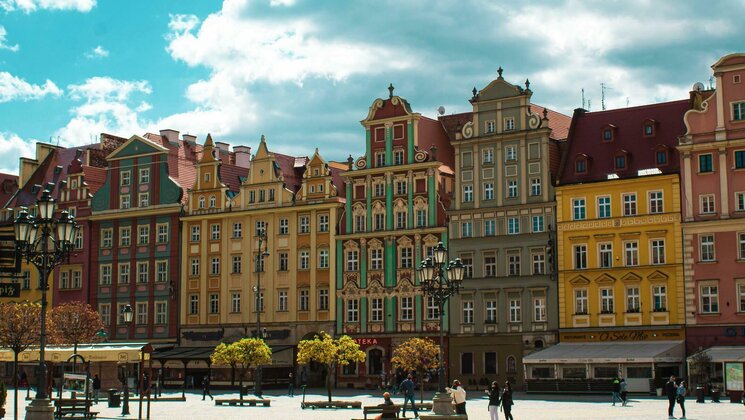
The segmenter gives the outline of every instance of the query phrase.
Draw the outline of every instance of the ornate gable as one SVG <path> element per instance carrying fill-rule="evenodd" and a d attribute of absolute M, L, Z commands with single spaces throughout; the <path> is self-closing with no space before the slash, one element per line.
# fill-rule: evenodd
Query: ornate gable
<path fill-rule="evenodd" d="M 114 160 L 127 158 L 135 156 L 140 156 L 152 154 L 168 154 L 168 149 L 162 146 L 137 135 L 133 135 L 130 139 L 120 146 L 106 157 L 107 160 Z"/>

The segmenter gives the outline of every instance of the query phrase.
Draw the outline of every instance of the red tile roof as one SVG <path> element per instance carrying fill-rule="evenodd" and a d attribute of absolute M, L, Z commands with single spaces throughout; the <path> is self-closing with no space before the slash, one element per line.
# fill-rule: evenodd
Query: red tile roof
<path fill-rule="evenodd" d="M 300 188 L 302 184 L 302 176 L 309 157 L 294 157 L 274 152 L 273 151 L 274 158 L 279 170 L 284 178 L 285 187 L 293 192 L 297 192 Z"/>
<path fill-rule="evenodd" d="M 569 184 L 605 180 L 609 174 L 617 174 L 619 178 L 628 178 L 638 176 L 638 170 L 657 168 L 663 173 L 678 173 L 680 169 L 677 149 L 678 137 L 685 134 L 683 115 L 691 107 L 688 99 L 676 101 L 597 112 L 588 112 L 582 109 L 575 110 L 568 139 L 568 147 L 562 159 L 559 184 Z M 583 174 L 575 174 L 575 159 L 582 154 L 587 156 L 587 171 Z M 616 154 L 627 152 L 626 170 L 616 171 L 614 167 L 614 159 Z M 664 147 L 668 152 L 667 165 L 656 165 L 656 151 Z M 644 123 L 649 120 L 654 120 L 654 136 L 644 136 Z M 613 141 L 603 141 L 603 129 L 613 125 Z"/>
<path fill-rule="evenodd" d="M 220 166 L 220 180 L 227 186 L 229 191 L 236 193 L 240 191 L 241 179 L 247 178 L 248 174 L 248 168 L 241 167 L 230 164 L 222 163 Z"/>
<path fill-rule="evenodd" d="M 180 140 L 177 144 L 170 143 L 166 137 L 159 134 L 146 133 L 143 138 L 169 150 L 167 159 L 168 163 L 168 171 L 170 178 L 180 186 L 182 191 L 181 203 L 185 203 L 188 197 L 187 190 L 193 186 L 196 180 L 196 164 L 203 146 Z"/>

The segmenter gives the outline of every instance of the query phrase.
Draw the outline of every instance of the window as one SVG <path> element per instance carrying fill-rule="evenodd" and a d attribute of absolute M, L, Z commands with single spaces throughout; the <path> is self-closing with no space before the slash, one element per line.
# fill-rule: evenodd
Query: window
<path fill-rule="evenodd" d="M 541 184 L 541 179 L 539 178 L 532 178 L 531 181 L 531 196 L 540 196 L 542 191 Z"/>
<path fill-rule="evenodd" d="M 399 264 L 400 268 L 412 268 L 413 264 L 413 247 L 402 247 L 399 252 Z"/>
<path fill-rule="evenodd" d="M 168 224 L 158 224 L 157 227 L 157 242 L 160 243 L 164 243 L 168 242 Z"/>
<path fill-rule="evenodd" d="M 140 225 L 142 226 L 138 226 L 138 244 L 143 245 L 148 244 L 149 242 L 149 226 L 147 225 Z"/>
<path fill-rule="evenodd" d="M 508 220 L 508 234 L 520 234 L 519 218 L 517 217 L 509 217 Z"/>
<path fill-rule="evenodd" d="M 544 217 L 541 215 L 536 215 L 532 216 L 532 232 L 536 233 L 543 232 L 544 230 Z"/>
<path fill-rule="evenodd" d="M 150 182 L 150 169 L 148 168 L 141 168 L 139 171 L 139 184 L 146 184 Z"/>
<path fill-rule="evenodd" d="M 601 243 L 597 246 L 599 246 L 599 266 L 602 268 L 611 268 L 613 265 L 613 248 L 612 243 Z"/>
<path fill-rule="evenodd" d="M 234 223 L 233 224 L 233 230 L 232 237 L 236 239 L 242 237 L 242 223 L 238 222 Z"/>
<path fill-rule="evenodd" d="M 323 269 L 328 269 L 329 267 L 329 250 L 327 249 L 321 249 L 319 250 L 318 259 L 318 268 Z"/>
<path fill-rule="evenodd" d="M 148 322 L 148 303 L 141 303 L 137 302 L 136 305 L 136 324 L 141 325 L 146 325 Z"/>
<path fill-rule="evenodd" d="M 364 215 L 359 215 L 355 216 L 355 232 L 365 232 L 366 228 L 366 215 L 362 214 Z"/>
<path fill-rule="evenodd" d="M 195 257 L 192 257 L 190 261 L 190 268 L 191 276 L 198 276 L 200 271 L 200 262 L 199 258 Z"/>
<path fill-rule="evenodd" d="M 626 156 L 627 155 L 624 154 L 615 156 L 614 161 L 614 166 L 615 170 L 622 170 L 626 169 Z"/>
<path fill-rule="evenodd" d="M 735 168 L 738 169 L 745 169 L 745 150 L 734 151 Z"/>
<path fill-rule="evenodd" d="M 497 352 L 484 352 L 484 374 L 488 374 L 497 375 Z"/>
<path fill-rule="evenodd" d="M 701 214 L 715 214 L 716 210 L 714 198 L 714 194 L 700 194 L 701 210 Z"/>
<path fill-rule="evenodd" d="M 521 301 L 519 295 L 509 295 L 509 322 L 514 323 L 521 322 Z"/>
<path fill-rule="evenodd" d="M 511 131 L 515 129 L 515 122 L 514 117 L 507 117 L 509 118 L 505 118 L 505 131 Z"/>
<path fill-rule="evenodd" d="M 208 311 L 212 314 L 216 314 L 219 313 L 219 294 L 213 293 L 209 296 L 210 307 L 210 311 Z"/>
<path fill-rule="evenodd" d="M 710 262 L 715 261 L 715 242 L 713 234 L 699 235 L 700 249 L 700 256 L 699 260 L 703 262 Z"/>
<path fill-rule="evenodd" d="M 167 324 L 167 303 L 161 301 L 159 302 L 155 302 L 155 324 Z"/>
<path fill-rule="evenodd" d="M 198 200 L 198 208 L 200 209 L 204 209 L 205 207 L 205 199 L 202 195 Z"/>
<path fill-rule="evenodd" d="M 576 198 L 572 200 L 572 204 L 573 220 L 586 220 L 586 202 L 584 198 Z"/>
<path fill-rule="evenodd" d="M 73 246 L 74 249 L 82 249 L 84 244 L 84 238 L 83 227 L 79 227 L 77 231 L 76 229 L 76 234 L 74 239 Z"/>
<path fill-rule="evenodd" d="M 712 172 L 713 170 L 713 163 L 712 154 L 700 154 L 699 157 L 699 172 L 702 173 Z"/>
<path fill-rule="evenodd" d="M 484 225 L 484 236 L 495 236 L 496 234 L 496 220 L 492 219 L 487 219 L 483 221 Z"/>
<path fill-rule="evenodd" d="M 494 183 L 490 182 L 488 182 L 483 184 L 484 190 L 484 200 L 493 200 L 494 198 Z"/>
<path fill-rule="evenodd" d="M 397 165 L 402 165 L 404 162 L 404 154 L 403 150 L 396 150 L 393 152 L 394 164 Z"/>
<path fill-rule="evenodd" d="M 308 311 L 309 309 L 309 290 L 305 289 L 303 289 L 299 291 L 299 310 L 302 311 Z"/>
<path fill-rule="evenodd" d="M 382 197 L 384 194 L 384 184 L 382 183 L 375 183 L 374 186 L 375 196 L 378 197 Z"/>
<path fill-rule="evenodd" d="M 263 312 L 265 308 L 264 307 L 264 292 L 259 292 L 257 298 L 258 313 L 259 312 Z"/>
<path fill-rule="evenodd" d="M 110 325 L 111 321 L 111 304 L 99 304 L 99 308 L 98 309 L 100 316 L 101 322 L 105 325 Z"/>
<path fill-rule="evenodd" d="M 650 136 L 654 134 L 654 125 L 650 123 L 646 123 L 648 124 L 644 124 L 644 126 L 643 131 L 645 136 Z"/>
<path fill-rule="evenodd" d="M 496 257 L 493 255 L 486 255 L 484 258 L 484 277 L 496 277 Z"/>
<path fill-rule="evenodd" d="M 375 167 L 381 167 L 385 166 L 385 153 L 376 153 L 375 156 Z"/>
<path fill-rule="evenodd" d="M 612 217 L 611 212 L 611 200 L 609 196 L 601 196 L 597 198 L 598 210 L 598 218 L 608 218 Z"/>
<path fill-rule="evenodd" d="M 493 163 L 493 149 L 491 148 L 487 148 L 482 151 L 482 162 L 485 163 Z"/>
<path fill-rule="evenodd" d="M 399 229 L 406 229 L 407 215 L 406 211 L 399 211 L 395 213 L 396 224 L 396 228 Z"/>
<path fill-rule="evenodd" d="M 376 249 L 372 249 L 370 253 L 370 270 L 382 270 L 383 266 L 383 249 L 378 248 Z"/>
<path fill-rule="evenodd" d="M 426 319 L 430 320 L 439 319 L 439 307 L 436 302 L 434 297 L 428 295 L 427 300 L 426 310 L 427 309 L 426 315 Z"/>
<path fill-rule="evenodd" d="M 414 314 L 414 306 L 413 297 L 401 297 L 400 309 L 401 311 L 401 321 L 413 321 L 414 317 L 413 312 Z"/>
<path fill-rule="evenodd" d="M 299 233 L 304 234 L 306 234 L 310 232 L 310 220 L 309 216 L 300 216 L 299 223 L 300 226 Z"/>
<path fill-rule="evenodd" d="M 168 282 L 168 263 L 165 259 L 160 261 L 156 261 L 156 282 Z"/>
<path fill-rule="evenodd" d="M 515 374 L 517 370 L 516 358 L 513 356 L 508 356 L 506 360 L 506 370 L 507 374 Z"/>
<path fill-rule="evenodd" d="M 468 238 L 472 237 L 472 222 L 468 221 L 470 222 L 462 222 L 461 225 L 461 237 L 464 238 Z"/>
<path fill-rule="evenodd" d="M 421 210 L 421 209 L 416 211 L 417 227 L 425 227 L 427 223 L 427 211 L 425 210 Z"/>
<path fill-rule="evenodd" d="M 137 283 L 147 283 L 149 279 L 148 277 L 149 271 L 149 263 L 147 262 L 137 262 L 136 266 L 137 268 Z"/>
<path fill-rule="evenodd" d="M 652 264 L 665 264 L 666 259 L 665 258 L 665 241 L 661 239 L 657 240 L 652 240 L 650 243 L 652 255 Z"/>
<path fill-rule="evenodd" d="M 121 171 L 120 185 L 123 186 L 127 186 L 131 185 L 131 171 L 127 170 L 128 171 Z"/>
<path fill-rule="evenodd" d="M 131 206 L 131 199 L 129 194 L 123 194 L 125 195 L 120 195 L 120 209 L 129 209 Z"/>
<path fill-rule="evenodd" d="M 494 298 L 490 298 L 485 301 L 485 322 L 488 324 L 496 324 L 497 318 L 497 300 Z"/>
<path fill-rule="evenodd" d="M 72 281 L 71 288 L 76 289 L 80 289 L 82 286 L 82 275 L 81 271 L 72 271 Z"/>
<path fill-rule="evenodd" d="M 608 314 L 614 312 L 614 306 L 613 289 L 607 288 L 600 289 L 601 305 L 601 313 Z"/>
<path fill-rule="evenodd" d="M 193 294 L 190 297 L 189 313 L 192 315 L 195 315 L 199 313 L 199 295 Z"/>
<path fill-rule="evenodd" d="M 242 269 L 242 257 L 239 255 L 236 255 L 232 256 L 232 271 L 230 271 L 234 274 L 238 274 L 241 273 Z"/>
<path fill-rule="evenodd" d="M 638 246 L 638 242 L 634 241 L 624 242 L 624 260 L 625 266 L 635 266 L 639 265 Z"/>
<path fill-rule="evenodd" d="M 359 269 L 358 260 L 358 251 L 356 250 L 351 250 L 346 252 L 346 271 L 356 271 Z"/>
<path fill-rule="evenodd" d="M 574 269 L 587 269 L 587 246 L 583 244 L 579 245 L 574 245 Z"/>
<path fill-rule="evenodd" d="M 588 294 L 587 289 L 575 289 L 575 314 L 584 315 L 588 313 Z"/>
<path fill-rule="evenodd" d="M 375 230 L 376 230 L 380 231 L 385 230 L 385 215 L 382 213 L 376 213 L 375 215 L 374 213 Z"/>
<path fill-rule="evenodd" d="M 110 264 L 100 265 L 99 285 L 111 285 L 112 278 L 112 268 Z"/>
<path fill-rule="evenodd" d="M 68 271 L 60 271 L 60 281 L 59 281 L 61 290 L 62 289 L 66 289 L 70 288 L 70 279 L 69 281 L 70 272 Z"/>
<path fill-rule="evenodd" d="M 578 174 L 583 174 L 587 172 L 587 160 L 584 158 L 578 158 L 575 162 L 575 172 Z"/>
<path fill-rule="evenodd" d="M 465 300 L 461 302 L 462 304 L 462 323 L 467 324 L 474 324 L 474 302 L 471 300 Z"/>
<path fill-rule="evenodd" d="M 231 313 L 240 313 L 241 311 L 241 293 L 235 292 L 234 291 L 231 295 Z"/>
<path fill-rule="evenodd" d="M 718 286 L 714 285 L 704 285 L 700 287 L 701 305 L 701 313 L 718 313 L 719 311 Z"/>
<path fill-rule="evenodd" d="M 266 194 L 264 189 L 262 189 L 258 191 L 259 193 L 259 201 L 260 203 L 265 201 L 265 194 Z M 315 192 L 313 190 L 313 186 L 311 186 L 311 192 Z"/>
<path fill-rule="evenodd" d="M 626 290 L 626 312 L 632 313 L 633 312 L 640 312 L 640 292 L 638 287 L 628 287 Z"/>
<path fill-rule="evenodd" d="M 282 235 L 287 235 L 289 230 L 289 220 L 286 218 L 281 218 L 279 222 L 279 234 Z"/>
<path fill-rule="evenodd" d="M 319 295 L 318 296 L 318 309 L 321 310 L 328 310 L 329 308 L 329 289 L 325 288 L 320 288 L 318 291 Z"/>
<path fill-rule="evenodd" d="M 507 259 L 508 271 L 508 275 L 513 276 L 518 276 L 521 274 L 520 265 L 520 254 L 508 254 Z"/>
<path fill-rule="evenodd" d="M 666 285 L 653 285 L 653 311 L 658 312 L 666 311 L 667 304 L 666 295 Z"/>
<path fill-rule="evenodd" d="M 536 275 L 545 274 L 545 254 L 542 252 L 535 252 L 531 254 L 532 260 L 532 274 Z"/>
<path fill-rule="evenodd" d="M 191 241 L 194 242 L 198 242 L 200 239 L 200 226 L 196 225 L 198 226 L 191 226 Z"/>
<path fill-rule="evenodd" d="M 745 120 L 745 102 L 741 102 L 737 103 L 733 103 L 733 120 Z"/>
<path fill-rule="evenodd" d="M 667 150 L 657 150 L 655 154 L 656 164 L 659 165 L 666 165 L 668 162 L 668 154 Z"/>
<path fill-rule="evenodd" d="M 259 220 L 255 222 L 255 235 L 257 236 L 261 236 L 266 234 L 267 232 L 267 224 L 265 221 Z"/>
<path fill-rule="evenodd" d="M 649 213 L 663 213 L 663 191 L 653 191 L 649 193 Z"/>
<path fill-rule="evenodd" d="M 370 320 L 373 322 L 383 322 L 383 298 L 371 298 L 371 311 L 370 316 L 371 314 Z"/>
<path fill-rule="evenodd" d="M 288 292 L 285 290 L 280 290 L 278 293 L 278 311 L 287 311 L 288 309 Z"/>
<path fill-rule="evenodd" d="M 534 322 L 546 322 L 547 318 L 546 317 L 546 300 L 545 296 L 535 296 L 533 299 L 534 318 Z"/>
<path fill-rule="evenodd" d="M 473 278 L 473 259 L 470 255 L 468 256 L 461 256 L 461 261 L 463 265 L 464 271 L 464 278 Z"/>
<path fill-rule="evenodd" d="M 507 197 L 510 198 L 515 198 L 518 196 L 517 181 L 518 180 L 512 179 L 511 179 L 507 181 Z"/>
<path fill-rule="evenodd" d="M 745 312 L 745 284 L 739 284 L 738 287 L 738 293 L 739 307 L 738 311 L 741 312 Z"/>
<path fill-rule="evenodd" d="M 624 212 L 624 216 L 635 216 L 637 213 L 636 198 L 636 194 L 633 193 L 629 194 L 625 194 L 621 197 L 623 197 Z"/>
<path fill-rule="evenodd" d="M 407 192 L 407 184 L 405 180 L 398 180 L 400 181 L 396 181 L 395 186 L 396 184 L 396 195 L 405 195 Z"/>
<path fill-rule="evenodd" d="M 461 354 L 461 374 L 474 374 L 473 354 L 472 352 L 465 352 Z"/>
<path fill-rule="evenodd" d="M 745 232 L 741 232 L 737 234 L 738 238 L 738 259 L 745 260 Z"/>
<path fill-rule="evenodd" d="M 346 322 L 359 322 L 358 313 L 359 308 L 358 307 L 359 303 L 358 300 L 352 299 L 347 301 Z"/>
<path fill-rule="evenodd" d="M 495 128 L 495 121 L 491 120 L 490 121 L 486 121 L 485 126 L 485 132 L 488 134 L 493 133 L 496 131 Z"/>
<path fill-rule="evenodd" d="M 213 275 L 219 275 L 220 271 L 220 258 L 218 257 L 211 257 L 210 262 L 210 274 Z"/>
<path fill-rule="evenodd" d="M 473 200 L 473 186 L 471 185 L 464 185 L 463 188 L 463 202 L 472 202 Z"/>
<path fill-rule="evenodd" d="M 144 193 L 139 193 L 138 196 L 139 207 L 148 207 L 149 205 L 149 193 L 147 192 L 142 192 Z"/>
<path fill-rule="evenodd" d="M 220 225 L 218 224 L 212 224 L 211 227 L 211 240 L 219 240 L 220 238 Z"/>
<path fill-rule="evenodd" d="M 323 214 L 319 216 L 319 222 L 318 231 L 321 232 L 328 232 L 329 230 L 329 215 L 327 214 Z"/>
<path fill-rule="evenodd" d="M 307 250 L 301 250 L 300 253 L 299 265 L 299 269 L 303 270 L 307 270 L 310 268 L 309 265 L 309 251 Z"/>

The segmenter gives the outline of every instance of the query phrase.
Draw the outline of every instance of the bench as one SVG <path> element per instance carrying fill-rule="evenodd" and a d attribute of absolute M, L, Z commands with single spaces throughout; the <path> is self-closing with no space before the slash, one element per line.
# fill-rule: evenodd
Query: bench
<path fill-rule="evenodd" d="M 249 406 L 253 407 L 261 405 L 265 407 L 269 407 L 272 400 L 266 399 L 215 399 L 215 405 L 220 406 L 224 405 L 237 406 Z"/>
<path fill-rule="evenodd" d="M 58 399 L 54 401 L 55 409 L 55 413 L 54 415 L 55 419 L 80 420 L 85 420 L 96 419 L 98 412 L 89 411 L 93 402 L 89 400 L 67 399 Z"/>
<path fill-rule="evenodd" d="M 364 406 L 363 411 L 364 419 L 367 420 L 369 414 L 395 414 L 395 418 L 399 418 L 400 408 L 394 405 L 389 405 L 387 406 Z"/>

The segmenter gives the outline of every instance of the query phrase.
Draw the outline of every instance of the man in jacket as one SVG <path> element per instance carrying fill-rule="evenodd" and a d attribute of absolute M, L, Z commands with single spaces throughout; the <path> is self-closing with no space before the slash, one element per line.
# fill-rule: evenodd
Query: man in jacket
<path fill-rule="evenodd" d="M 674 419 L 673 413 L 675 405 L 676 405 L 677 387 L 675 380 L 676 379 L 674 375 L 671 375 L 668 382 L 664 385 L 664 392 L 668 399 L 669 403 L 668 409 L 668 413 L 669 419 Z"/>
<path fill-rule="evenodd" d="M 413 377 L 410 373 L 405 380 L 402 381 L 399 387 L 400 392 L 402 392 L 404 396 L 403 413 L 403 417 L 405 417 L 406 411 L 407 402 L 410 401 L 414 414 L 418 419 L 418 413 L 417 409 L 415 405 L 415 394 L 414 396 L 415 385 L 413 381 Z"/>
<path fill-rule="evenodd" d="M 617 377 L 613 379 L 612 386 L 612 405 L 614 406 L 616 405 L 616 401 L 622 402 L 621 398 L 620 397 L 620 381 Z"/>

